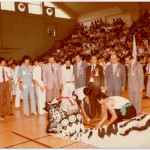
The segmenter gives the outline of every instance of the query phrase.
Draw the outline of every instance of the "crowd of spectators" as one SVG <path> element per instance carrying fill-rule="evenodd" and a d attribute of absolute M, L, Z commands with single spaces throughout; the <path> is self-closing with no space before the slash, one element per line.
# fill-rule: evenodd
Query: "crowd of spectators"
<path fill-rule="evenodd" d="M 72 57 L 72 63 L 76 62 L 74 61 L 74 55 L 78 53 L 83 55 L 83 59 L 87 62 L 89 62 L 90 57 L 92 54 L 96 54 L 99 58 L 103 57 L 106 61 L 109 61 L 109 57 L 111 53 L 116 53 L 118 54 L 120 58 L 122 63 L 125 63 L 124 59 L 125 57 L 128 53 L 132 53 L 133 41 L 133 35 L 135 35 L 136 41 L 136 45 L 138 56 L 138 61 L 142 63 L 144 68 L 146 63 L 146 59 L 150 53 L 150 46 L 148 42 L 150 37 L 150 33 L 149 28 L 150 19 L 148 11 L 145 11 L 145 12 L 139 21 L 135 22 L 134 21 L 132 25 L 128 30 L 128 32 L 124 32 L 124 27 L 126 24 L 121 18 L 115 19 L 114 18 L 112 24 L 108 24 L 106 23 L 101 19 L 96 20 L 91 22 L 90 27 L 86 26 L 82 23 L 77 23 L 74 28 L 72 34 L 68 37 L 62 40 L 59 40 L 55 41 L 54 48 L 54 56 L 56 56 L 56 61 L 62 64 L 63 64 L 66 57 L 68 56 Z"/>
<path fill-rule="evenodd" d="M 124 32 L 124 28 L 123 28 L 126 24 L 121 18 L 113 19 L 112 24 L 105 23 L 102 19 L 99 19 L 91 22 L 90 26 L 87 26 L 82 23 L 78 23 L 75 25 L 71 35 L 66 38 L 62 40 L 56 40 L 54 44 L 53 54 L 55 57 L 57 62 L 61 64 L 63 64 L 65 60 L 66 57 L 69 56 L 72 58 L 72 63 L 76 63 L 74 57 L 77 53 L 82 55 L 84 61 L 89 62 L 92 54 L 96 55 L 100 58 L 104 58 L 106 62 L 109 61 L 110 54 L 117 53 L 120 58 L 121 63 L 125 63 L 125 56 L 132 52 L 133 44 L 133 35 L 135 35 L 136 41 L 136 46 L 138 58 L 138 61 L 143 64 L 143 68 L 146 64 L 147 57 L 150 55 L 150 43 L 149 45 L 150 37 L 150 32 L 149 28 L 150 20 L 150 15 L 146 9 L 145 12 L 139 21 L 135 22 L 134 20 L 132 25 L 128 30 L 128 32 Z M 51 54 L 51 50 L 49 52 L 41 56 L 46 61 L 48 57 L 49 54 Z"/>

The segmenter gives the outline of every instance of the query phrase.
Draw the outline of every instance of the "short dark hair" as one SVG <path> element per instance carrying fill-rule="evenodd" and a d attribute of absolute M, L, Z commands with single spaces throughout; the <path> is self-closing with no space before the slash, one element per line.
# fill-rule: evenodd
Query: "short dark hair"
<path fill-rule="evenodd" d="M 24 61 L 28 59 L 31 61 L 31 60 L 30 56 L 26 55 L 25 54 L 22 58 L 22 63 L 26 62 Z"/>
<path fill-rule="evenodd" d="M 65 63 L 66 61 L 70 61 L 71 63 L 72 58 L 69 56 L 68 55 L 65 59 Z"/>
<path fill-rule="evenodd" d="M 75 57 L 78 56 L 81 58 L 84 57 L 80 54 L 78 52 L 75 56 Z"/>
<path fill-rule="evenodd" d="M 54 58 L 55 61 L 57 59 L 53 56 L 55 55 L 50 55 L 49 54 L 48 59 L 50 58 Z"/>
<path fill-rule="evenodd" d="M 92 93 L 92 89 L 88 88 L 90 87 L 86 87 L 83 89 L 83 93 L 87 96 L 88 96 Z"/>
<path fill-rule="evenodd" d="M 19 60 L 16 62 L 16 66 L 17 65 L 21 66 L 22 63 L 21 60 Z"/>
<path fill-rule="evenodd" d="M 39 58 L 36 59 L 37 62 L 44 62 L 44 60 L 43 59 L 39 57 Z"/>
<path fill-rule="evenodd" d="M 2 61 L 6 61 L 7 60 L 3 57 L 0 57 L 0 64 Z"/>
<path fill-rule="evenodd" d="M 134 59 L 132 54 L 130 52 L 127 56 L 126 54 L 126 58 L 129 58 L 129 60 Z"/>
<path fill-rule="evenodd" d="M 105 94 L 106 93 L 100 92 L 97 94 L 97 99 L 101 101 L 101 99 L 105 99 L 109 97 Z"/>

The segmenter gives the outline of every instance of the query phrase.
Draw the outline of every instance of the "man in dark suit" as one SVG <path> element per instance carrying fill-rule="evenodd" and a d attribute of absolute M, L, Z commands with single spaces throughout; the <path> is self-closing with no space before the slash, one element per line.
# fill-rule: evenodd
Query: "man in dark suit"
<path fill-rule="evenodd" d="M 79 54 L 78 53 L 75 57 L 76 62 L 73 66 L 73 72 L 75 80 L 75 89 L 86 86 L 86 69 L 88 65 L 86 62 L 82 61 L 82 56 Z"/>
<path fill-rule="evenodd" d="M 94 116 L 100 117 L 101 113 L 101 106 L 97 101 L 97 95 L 99 91 L 103 90 L 104 86 L 104 79 L 103 70 L 102 65 L 101 67 L 98 63 L 97 65 L 97 56 L 93 55 L 92 57 L 91 55 L 91 65 L 87 67 L 86 72 L 86 85 L 93 90 L 92 91 L 92 92 L 90 96 L 91 113 L 91 117 L 96 117 Z"/>
<path fill-rule="evenodd" d="M 121 91 L 125 91 L 124 90 L 126 86 L 126 73 L 125 66 L 118 62 L 119 60 L 118 56 L 116 54 L 112 54 L 110 59 L 111 63 L 111 64 L 106 67 L 105 74 L 105 88 L 107 91 L 108 96 L 121 96 Z"/>

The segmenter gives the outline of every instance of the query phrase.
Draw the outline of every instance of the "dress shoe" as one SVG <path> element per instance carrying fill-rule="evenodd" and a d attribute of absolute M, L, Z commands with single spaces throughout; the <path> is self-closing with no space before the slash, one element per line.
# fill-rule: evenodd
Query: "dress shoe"
<path fill-rule="evenodd" d="M 0 116 L 0 121 L 4 121 L 5 119 L 1 117 Z"/>
<path fill-rule="evenodd" d="M 91 115 L 88 116 L 90 117 L 88 118 L 93 119 L 93 116 Z"/>
<path fill-rule="evenodd" d="M 2 115 L 1 117 L 6 117 L 6 115 Z"/>
<path fill-rule="evenodd" d="M 11 113 L 9 114 L 6 115 L 12 116 L 15 114 L 13 113 Z"/>
<path fill-rule="evenodd" d="M 146 99 L 149 99 L 150 97 L 146 96 L 142 98 Z"/>
<path fill-rule="evenodd" d="M 99 114 L 95 116 L 98 118 L 101 118 L 101 114 Z"/>
<path fill-rule="evenodd" d="M 93 118 L 97 118 L 97 115 L 96 115 L 94 116 L 93 117 Z"/>

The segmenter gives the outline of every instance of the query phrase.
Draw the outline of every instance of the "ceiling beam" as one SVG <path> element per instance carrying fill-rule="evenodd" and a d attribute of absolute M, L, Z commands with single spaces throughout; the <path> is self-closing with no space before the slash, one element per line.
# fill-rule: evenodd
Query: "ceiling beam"
<path fill-rule="evenodd" d="M 65 12 L 69 15 L 70 15 L 72 19 L 77 19 L 77 17 L 78 17 L 76 13 L 72 11 L 72 10 L 63 4 L 63 2 L 53 2 L 53 4 L 57 6 L 57 7 Z"/>

